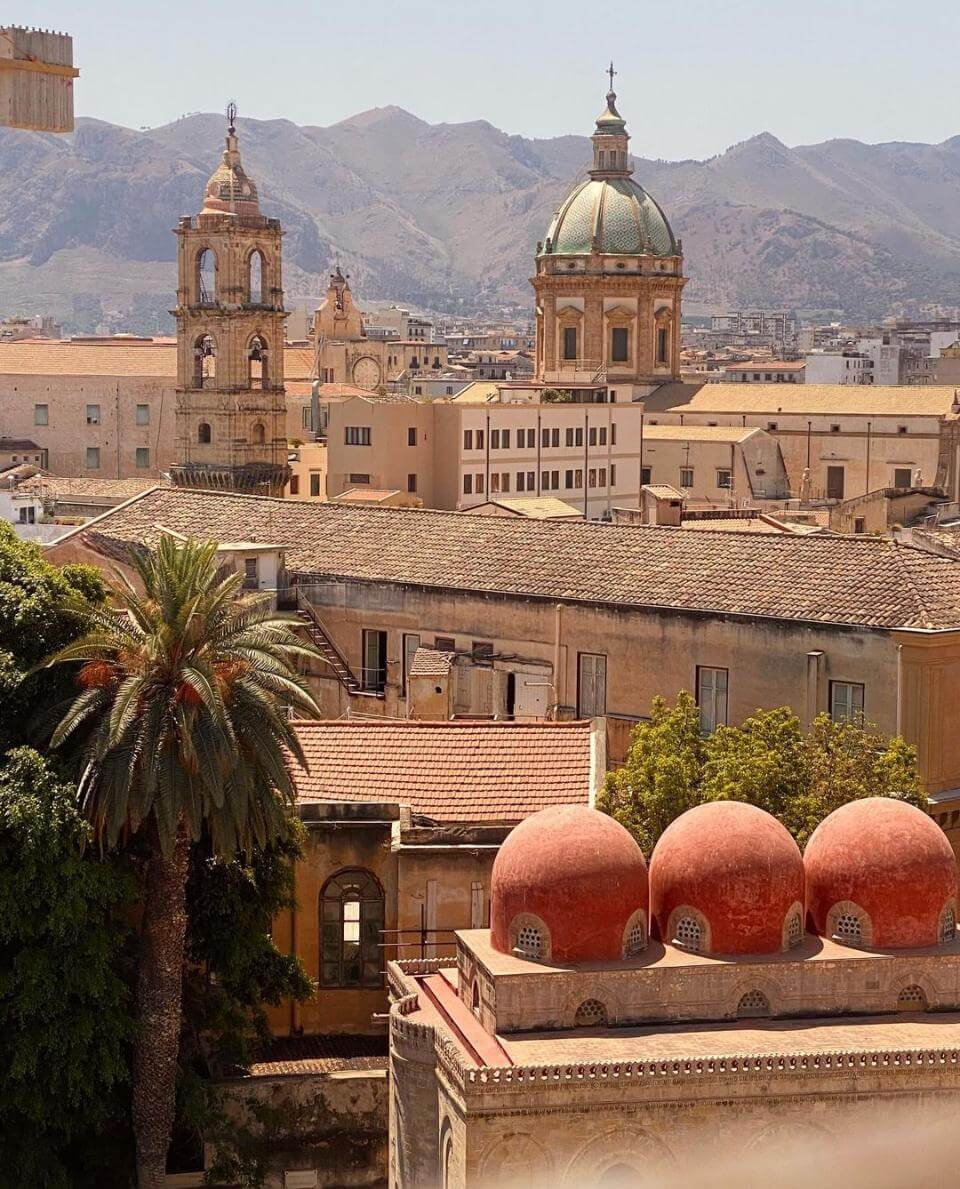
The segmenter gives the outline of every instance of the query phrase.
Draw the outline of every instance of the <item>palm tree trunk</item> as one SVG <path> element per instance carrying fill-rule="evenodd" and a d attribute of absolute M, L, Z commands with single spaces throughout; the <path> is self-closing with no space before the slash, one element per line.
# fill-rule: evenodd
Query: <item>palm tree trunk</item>
<path fill-rule="evenodd" d="M 182 1017 L 182 978 L 187 920 L 186 897 L 189 843 L 182 830 L 178 833 L 171 857 L 163 857 L 157 843 L 147 870 L 137 994 L 139 1028 L 133 1063 L 133 1120 L 137 1158 L 137 1182 L 139 1189 L 159 1189 L 164 1183 L 167 1154 L 174 1120 L 176 1076 Z"/>

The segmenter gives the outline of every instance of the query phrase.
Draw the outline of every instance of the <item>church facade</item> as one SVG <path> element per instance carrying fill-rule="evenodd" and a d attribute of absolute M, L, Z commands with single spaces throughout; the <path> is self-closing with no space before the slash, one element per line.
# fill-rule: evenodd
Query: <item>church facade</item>
<path fill-rule="evenodd" d="M 659 385 L 679 378 L 681 294 L 684 284 L 682 242 L 676 238 L 661 207 L 632 177 L 625 121 L 618 111 L 612 85 L 593 134 L 593 162 L 588 178 L 577 184 L 558 209 L 544 239 L 537 247 L 535 275 L 531 280 L 536 296 L 536 378 L 544 384 L 591 399 L 605 399 L 608 386 L 615 385 L 620 400 L 641 397 Z"/>

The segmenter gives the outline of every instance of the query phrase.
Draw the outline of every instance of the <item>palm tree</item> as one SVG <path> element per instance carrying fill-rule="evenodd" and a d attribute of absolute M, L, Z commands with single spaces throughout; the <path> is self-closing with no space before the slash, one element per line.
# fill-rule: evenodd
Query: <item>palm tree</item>
<path fill-rule="evenodd" d="M 85 634 L 44 663 L 82 662 L 76 675 L 80 690 L 52 735 L 53 747 L 74 736 L 80 741 L 79 801 L 103 844 L 112 847 L 135 834 L 148 846 L 137 995 L 139 1029 L 133 1064 L 133 1118 L 139 1187 L 161 1186 L 174 1117 L 175 1084 L 182 1009 L 182 973 L 187 919 L 185 897 L 189 847 L 206 828 L 217 851 L 227 855 L 280 836 L 294 795 L 290 762 L 306 763 L 286 711 L 319 718 L 319 711 L 295 665 L 298 658 L 319 655 L 293 633 L 296 617 L 272 611 L 268 595 L 240 594 L 241 575 L 219 568 L 215 545 L 165 536 L 156 547 L 131 559 L 143 593 L 119 571 L 110 607 L 75 606 Z"/>

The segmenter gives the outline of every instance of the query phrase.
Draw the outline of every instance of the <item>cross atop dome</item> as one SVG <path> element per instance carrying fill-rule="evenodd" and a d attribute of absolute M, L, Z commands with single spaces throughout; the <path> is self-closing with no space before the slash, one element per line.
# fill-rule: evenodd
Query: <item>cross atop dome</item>
<path fill-rule="evenodd" d="M 201 215 L 213 214 L 260 218 L 260 212 L 256 184 L 246 175 L 241 161 L 236 130 L 237 104 L 232 100 L 226 108 L 227 128 L 225 146 L 220 163 L 206 184 Z"/>
<path fill-rule="evenodd" d="M 614 83 L 614 77 L 618 72 L 615 71 L 612 58 L 607 72 L 610 78 L 610 84 L 609 95 L 613 95 L 614 100 L 616 96 L 613 91 Z"/>
<path fill-rule="evenodd" d="M 610 88 L 606 95 L 606 106 L 597 119 L 595 131 L 592 137 L 594 148 L 594 161 L 590 176 L 629 176 L 630 172 L 627 149 L 629 138 L 624 120 L 618 111 L 616 105 L 617 96 L 613 88 L 613 81 L 616 73 L 612 60 L 606 72 L 609 76 Z"/>

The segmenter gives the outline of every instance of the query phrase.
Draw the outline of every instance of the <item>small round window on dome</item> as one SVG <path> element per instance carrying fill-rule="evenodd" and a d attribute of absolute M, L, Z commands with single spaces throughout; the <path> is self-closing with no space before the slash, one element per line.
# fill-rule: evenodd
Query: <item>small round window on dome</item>
<path fill-rule="evenodd" d="M 927 1000 L 925 992 L 919 985 L 913 984 L 905 987 L 899 992 L 897 1003 L 898 1008 L 902 1011 L 927 1011 Z"/>
<path fill-rule="evenodd" d="M 643 951 L 646 947 L 646 932 L 642 921 L 637 921 L 628 931 L 624 946 L 624 957 L 629 958 L 637 955 Z"/>
<path fill-rule="evenodd" d="M 607 1015 L 606 1010 L 602 1002 L 596 999 L 586 999 L 577 1009 L 574 1020 L 574 1027 L 593 1027 L 605 1025 L 607 1021 Z"/>
<path fill-rule="evenodd" d="M 520 956 L 535 959 L 541 958 L 543 953 L 543 939 L 540 929 L 531 925 L 524 925 L 518 932 L 515 950 Z"/>
<path fill-rule="evenodd" d="M 702 939 L 702 930 L 700 924 L 693 916 L 683 916 L 676 924 L 674 943 L 679 946 L 694 952 L 699 952 Z"/>
<path fill-rule="evenodd" d="M 837 916 L 834 931 L 834 938 L 842 943 L 851 944 L 856 944 L 862 941 L 863 934 L 861 918 L 852 913 L 842 913 Z"/>
<path fill-rule="evenodd" d="M 793 948 L 802 942 L 804 934 L 801 914 L 798 912 L 793 912 L 790 917 L 787 924 L 787 941 L 788 947 Z"/>
<path fill-rule="evenodd" d="M 736 1013 L 738 1018 L 762 1017 L 770 1015 L 770 1006 L 766 995 L 757 988 L 744 994 L 738 1002 Z"/>
<path fill-rule="evenodd" d="M 941 944 L 953 942 L 956 937 L 956 914 L 953 908 L 948 908 L 944 913 L 941 921 L 940 936 L 940 940 Z"/>

